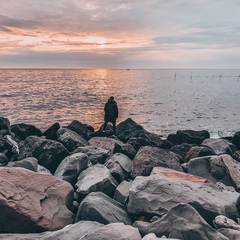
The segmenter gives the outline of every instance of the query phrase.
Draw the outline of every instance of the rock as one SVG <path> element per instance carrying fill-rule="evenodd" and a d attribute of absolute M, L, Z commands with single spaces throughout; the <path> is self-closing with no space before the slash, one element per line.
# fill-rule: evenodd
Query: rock
<path fill-rule="evenodd" d="M 210 138 L 210 135 L 208 131 L 204 130 L 200 131 L 190 130 L 178 130 L 177 133 L 177 139 L 179 143 L 184 143 L 195 144 L 199 145 L 206 139 Z"/>
<path fill-rule="evenodd" d="M 58 141 L 60 142 L 66 147 L 69 152 L 70 152 L 74 151 L 77 147 L 81 146 L 85 146 L 88 145 L 88 142 L 80 136 L 80 135 L 73 131 L 69 129 L 65 128 L 61 128 L 57 131 Z"/>
<path fill-rule="evenodd" d="M 183 143 L 182 144 L 173 146 L 174 147 L 170 148 L 170 151 L 176 153 L 174 154 L 179 154 L 177 155 L 181 156 L 182 159 L 185 159 L 186 153 L 194 146 L 193 144 Z"/>
<path fill-rule="evenodd" d="M 121 240 L 140 240 L 142 239 L 138 229 L 128 225 L 124 225 L 123 223 L 114 223 L 110 224 L 97 228 L 96 229 L 85 236 L 79 239 L 80 240 L 116 240 L 114 239 Z"/>
<path fill-rule="evenodd" d="M 135 122 L 130 118 L 128 118 L 128 119 L 124 121 L 117 125 L 117 135 L 120 140 L 125 143 L 131 138 L 145 138 L 151 145 L 152 146 L 161 147 L 163 143 L 163 142 L 159 136 L 153 133 L 148 132 L 140 125 Z"/>
<path fill-rule="evenodd" d="M 184 203 L 193 205 L 204 219 L 209 223 L 212 223 L 213 219 L 218 215 L 224 215 L 234 220 L 238 215 L 236 204 L 236 200 L 232 198 L 231 193 L 226 192 L 222 192 L 216 187 L 205 179 L 200 177 L 166 168 L 159 167 L 155 167 L 150 176 L 145 177 L 139 176 L 135 178 L 129 191 L 129 199 L 127 207 L 127 211 L 131 214 L 137 215 L 154 216 L 161 216 L 167 212 L 178 203 Z"/>
<path fill-rule="evenodd" d="M 91 192 L 98 192 L 98 191 L 102 192 L 111 197 L 112 197 L 117 186 L 118 185 L 116 181 L 113 177 L 108 169 L 103 165 L 97 164 L 92 166 L 81 172 L 78 178 L 77 182 L 75 186 L 76 187 L 76 191 L 79 195 L 83 197 L 87 195 Z"/>
<path fill-rule="evenodd" d="M 137 152 L 133 147 L 131 144 L 123 144 L 115 143 L 114 149 L 113 150 L 113 154 L 116 153 L 121 153 L 127 156 L 131 159 L 133 159 L 137 153 Z"/>
<path fill-rule="evenodd" d="M 26 138 L 26 137 L 34 135 L 37 136 L 42 136 L 42 132 L 37 128 L 33 125 L 22 123 L 20 124 L 15 124 L 11 126 L 11 132 L 12 132 L 16 135 L 22 140 L 25 140 Z"/>
<path fill-rule="evenodd" d="M 236 190 L 240 190 L 240 163 L 236 162 L 231 156 L 227 154 L 222 154 L 224 155 L 216 156 L 209 156 L 191 159 L 188 164 L 188 173 L 199 176 L 203 177 L 214 183 L 218 182 L 219 181 L 223 183 L 228 186 L 233 186 Z"/>
<path fill-rule="evenodd" d="M 72 152 L 75 153 L 82 153 L 86 154 L 89 158 L 91 163 L 94 165 L 98 163 L 103 164 L 104 164 L 106 160 L 110 154 L 109 150 L 107 150 L 103 148 L 92 146 L 94 145 L 88 145 L 90 146 L 80 147 L 79 147 Z"/>
<path fill-rule="evenodd" d="M 145 138 L 141 137 L 132 137 L 127 141 L 127 145 L 128 144 L 132 145 L 135 150 L 138 151 L 141 147 L 149 145 L 151 145 L 149 141 Z"/>
<path fill-rule="evenodd" d="M 76 184 L 78 176 L 83 170 L 87 169 L 90 164 L 90 161 L 87 155 L 82 153 L 76 153 L 69 156 L 68 156 L 63 160 L 62 161 L 56 170 L 54 174 L 54 176 L 55 176 L 70 183 L 73 187 Z"/>
<path fill-rule="evenodd" d="M 222 139 L 214 139 L 210 138 L 208 139 L 207 139 L 202 142 L 202 146 L 208 147 L 208 148 L 212 149 L 215 154 L 218 155 L 224 154 L 228 154 L 232 156 L 235 151 L 236 151 L 236 147 L 230 142 L 228 140 Z"/>
<path fill-rule="evenodd" d="M 124 180 L 128 178 L 130 172 L 132 167 L 132 162 L 130 158 L 129 158 L 125 155 L 121 153 L 117 153 L 113 155 L 112 155 L 104 165 L 110 170 L 110 172 L 119 184 L 120 183 Z"/>
<path fill-rule="evenodd" d="M 132 223 L 130 216 L 127 213 L 123 205 L 104 194 L 105 193 L 99 192 L 93 192 L 84 198 L 84 199 L 81 203 L 78 210 L 75 221 L 77 222 L 81 220 L 85 220 L 96 221 L 103 224 L 115 223 L 116 222 L 121 222 L 128 225 L 131 225 Z"/>
<path fill-rule="evenodd" d="M 236 146 L 237 150 L 240 150 L 240 131 L 239 131 L 235 133 L 232 139 L 232 143 Z"/>
<path fill-rule="evenodd" d="M 46 168 L 38 164 L 37 172 L 39 173 L 46 174 L 51 174 L 51 172 Z"/>
<path fill-rule="evenodd" d="M 9 162 L 7 165 L 7 167 L 21 167 L 32 171 L 37 172 L 38 168 L 38 160 L 36 158 L 32 157 L 30 157 L 17 161 L 13 162 Z"/>
<path fill-rule="evenodd" d="M 206 156 L 215 155 L 215 154 L 212 149 L 208 148 L 209 147 L 197 146 L 193 146 L 195 147 L 191 147 L 191 149 L 186 153 L 185 157 L 185 161 L 188 162 L 190 162 L 188 161 L 194 158 Z"/>
<path fill-rule="evenodd" d="M 37 239 L 46 240 L 54 239 L 57 240 L 75 240 L 80 239 L 81 235 L 81 239 L 92 231 L 98 228 L 103 226 L 104 225 L 97 222 L 91 221 L 82 221 L 74 224 L 70 224 L 59 230 L 54 231 L 52 232 L 48 231 L 43 233 L 21 234 L 0 234 L 0 240 L 39 240 Z"/>
<path fill-rule="evenodd" d="M 240 162 L 240 150 L 238 150 L 233 153 L 233 157 L 236 161 Z"/>
<path fill-rule="evenodd" d="M 21 160 L 28 157 L 34 157 L 39 160 L 38 161 L 39 164 L 45 167 L 52 172 L 53 174 L 60 163 L 65 157 L 69 155 L 69 153 L 65 147 L 60 143 L 56 141 L 47 139 L 43 138 L 45 137 L 29 136 L 24 141 L 20 142 L 19 147 L 19 153 L 18 160 Z"/>
<path fill-rule="evenodd" d="M 7 165 L 9 160 L 8 159 L 4 153 L 0 153 L 0 166 L 6 166 Z"/>
<path fill-rule="evenodd" d="M 216 229 L 223 228 L 227 228 L 234 229 L 240 231 L 240 225 L 239 225 L 234 221 L 233 220 L 226 217 L 227 216 L 220 215 L 216 217 L 213 221 L 213 225 Z"/>
<path fill-rule="evenodd" d="M 57 134 L 57 132 L 60 128 L 60 124 L 57 122 L 55 123 L 51 126 L 44 132 L 43 133 L 42 135 L 46 137 L 47 139 L 56 140 L 58 139 Z"/>
<path fill-rule="evenodd" d="M 90 139 L 91 135 L 94 131 L 94 128 L 93 131 L 91 131 L 92 129 L 87 125 L 80 122 L 76 120 L 74 120 L 66 127 L 69 129 L 75 132 L 80 135 L 83 139 L 88 140 Z"/>
<path fill-rule="evenodd" d="M 233 229 L 226 228 L 222 228 L 217 230 L 222 234 L 227 237 L 228 240 L 239 240 L 240 238 L 240 231 Z"/>
<path fill-rule="evenodd" d="M 169 238 L 185 239 L 198 240 L 230 240 L 210 226 L 200 215 L 196 210 L 196 209 L 189 204 L 177 204 L 165 215 L 158 220 L 152 223 L 146 224 L 145 225 L 140 222 L 134 222 L 133 226 L 138 228 L 141 233 L 141 235 L 145 235 L 149 233 L 153 233 L 160 237 L 160 236 L 165 235 Z"/>
<path fill-rule="evenodd" d="M 133 178 L 140 175 L 145 176 L 149 175 L 152 171 L 153 167 L 158 166 L 166 167 L 174 169 L 178 171 L 183 171 L 178 158 L 176 155 L 168 150 L 157 148 L 159 147 L 157 147 L 146 146 L 141 148 L 138 152 L 136 156 L 133 160 L 133 164 L 131 174 L 130 174 L 132 178 Z"/>
<path fill-rule="evenodd" d="M 9 119 L 4 117 L 0 117 L 0 130 L 6 130 L 9 135 L 11 131 L 10 127 L 10 123 Z"/>
<path fill-rule="evenodd" d="M 30 233 L 50 230 L 51 231 L 60 229 L 67 225 L 72 223 L 73 219 L 73 214 L 68 210 L 72 208 L 73 189 L 70 184 L 47 174 L 42 175 L 42 174 L 16 167 L 14 168 L 2 167 L 0 170 L 0 178 L 1 183 L 0 190 L 0 232 Z"/>
<path fill-rule="evenodd" d="M 132 181 L 127 181 L 125 180 L 121 182 L 116 189 L 114 195 L 113 199 L 120 203 L 120 204 L 125 205 L 127 201 L 129 195 L 129 191 L 131 187 Z"/>
<path fill-rule="evenodd" d="M 146 235 L 141 239 L 144 240 L 167 240 L 165 239 L 170 240 L 181 240 L 179 239 L 173 238 L 175 239 L 171 238 L 166 238 L 165 236 L 160 238 L 158 238 L 154 233 L 150 233 Z"/>

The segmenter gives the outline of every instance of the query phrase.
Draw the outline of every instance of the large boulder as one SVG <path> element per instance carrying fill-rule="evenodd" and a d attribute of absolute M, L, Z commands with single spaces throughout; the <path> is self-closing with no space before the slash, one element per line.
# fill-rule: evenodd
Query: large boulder
<path fill-rule="evenodd" d="M 4 117 L 0 117 L 0 132 L 2 130 L 6 130 L 8 134 L 9 133 L 11 132 L 10 123 L 9 119 Z"/>
<path fill-rule="evenodd" d="M 212 155 L 216 155 L 215 154 L 212 149 L 208 148 L 209 147 L 199 146 L 193 146 L 186 154 L 184 159 L 185 161 L 186 162 L 187 162 L 192 159 L 194 158 L 206 156 Z"/>
<path fill-rule="evenodd" d="M 44 131 L 42 135 L 46 137 L 47 139 L 56 140 L 58 139 L 57 134 L 57 132 L 60 128 L 60 124 L 57 122 L 55 123 L 49 127 L 46 131 Z"/>
<path fill-rule="evenodd" d="M 137 153 L 137 152 L 132 145 L 127 143 L 128 144 L 123 144 L 115 143 L 114 150 L 113 148 L 113 153 L 121 153 L 127 156 L 131 159 L 133 159 Z"/>
<path fill-rule="evenodd" d="M 204 140 L 201 145 L 209 148 L 213 150 L 213 151 L 216 155 L 227 154 L 231 155 L 231 157 L 236 150 L 237 150 L 235 146 L 229 141 L 225 139 L 217 139 L 209 138 Z"/>
<path fill-rule="evenodd" d="M 67 149 L 70 152 L 74 151 L 77 147 L 81 146 L 85 146 L 88 145 L 88 142 L 80 136 L 80 135 L 73 131 L 67 128 L 60 128 L 57 132 L 58 141 L 62 143 Z"/>
<path fill-rule="evenodd" d="M 125 155 L 121 153 L 116 153 L 110 157 L 104 165 L 109 169 L 112 175 L 117 181 L 119 183 L 128 178 L 130 172 L 132 167 L 132 162 L 130 158 Z"/>
<path fill-rule="evenodd" d="M 160 147 L 163 145 L 163 141 L 161 140 L 160 136 L 153 133 L 151 133 L 145 130 L 142 126 L 138 124 L 130 118 L 128 118 L 128 119 L 122 122 L 117 125 L 117 135 L 120 140 L 125 143 L 131 138 L 145 138 L 151 145 L 152 146 Z"/>
<path fill-rule="evenodd" d="M 75 153 L 82 153 L 86 154 L 89 158 L 92 164 L 94 165 L 98 163 L 103 164 L 104 164 L 106 160 L 110 154 L 109 150 L 103 149 L 105 148 L 97 147 L 96 147 L 92 145 L 90 145 L 83 147 L 79 147 L 72 152 Z"/>
<path fill-rule="evenodd" d="M 54 176 L 55 176 L 70 183 L 73 187 L 76 184 L 78 176 L 83 170 L 87 169 L 90 164 L 90 163 L 89 159 L 87 155 L 82 153 L 76 153 L 66 157 L 60 164 L 56 170 L 54 174 Z"/>
<path fill-rule="evenodd" d="M 182 144 L 176 145 L 175 145 L 169 149 L 171 150 L 169 151 L 176 153 L 174 154 L 179 154 L 177 155 L 181 156 L 182 159 L 185 159 L 185 157 L 188 151 L 194 146 L 193 144 L 183 143 Z"/>
<path fill-rule="evenodd" d="M 99 164 L 97 164 L 92 166 L 81 172 L 78 178 L 77 182 L 75 186 L 76 187 L 76 191 L 80 196 L 84 197 L 90 193 L 93 192 L 98 192 L 98 191 L 102 192 L 111 197 L 112 197 L 116 188 L 118 184 L 116 180 L 114 179 L 109 170 L 106 166 Z"/>
<path fill-rule="evenodd" d="M 65 147 L 60 143 L 56 141 L 47 139 L 43 138 L 45 137 L 30 136 L 25 139 L 25 140 L 20 142 L 19 147 L 19 153 L 18 160 L 21 160 L 28 157 L 34 157 L 38 159 L 38 163 L 43 166 L 50 170 L 53 174 L 60 163 L 65 157 L 69 155 L 69 153 Z"/>
<path fill-rule="evenodd" d="M 237 150 L 240 150 L 240 131 L 239 131 L 235 133 L 232 139 L 232 143 L 236 146 Z"/>
<path fill-rule="evenodd" d="M 177 133 L 177 140 L 179 143 L 183 143 L 196 144 L 200 145 L 205 139 L 210 138 L 210 133 L 208 131 L 204 130 L 199 131 L 191 130 L 178 130 Z"/>
<path fill-rule="evenodd" d="M 92 192 L 82 201 L 79 207 L 76 217 L 76 222 L 83 220 L 97 221 L 103 224 L 107 224 L 117 222 L 121 222 L 125 224 L 130 225 L 132 224 L 132 221 L 130 217 L 127 213 L 123 205 L 104 194 L 105 193 L 99 192 Z"/>
<path fill-rule="evenodd" d="M 17 124 L 11 125 L 11 132 L 12 132 L 16 135 L 22 140 L 25 140 L 26 138 L 26 137 L 34 135 L 37 136 L 42 136 L 42 132 L 37 128 L 33 125 L 22 123 L 21 124 Z"/>
<path fill-rule="evenodd" d="M 70 184 L 55 177 L 49 174 L 42 174 L 16 167 L 14 168 L 2 167 L 0 170 L 0 179 L 1 183 L 0 190 L 0 232 L 21 233 L 26 233 L 39 232 L 49 230 L 53 231 L 60 229 L 73 222 L 73 213 L 68 209 L 72 209 L 73 188 Z"/>
<path fill-rule="evenodd" d="M 146 215 L 144 216 L 154 215 L 161 216 L 167 212 L 178 203 L 184 203 L 192 205 L 208 223 L 212 223 L 213 219 L 218 215 L 224 215 L 230 218 L 234 219 L 238 217 L 238 212 L 236 207 L 237 199 L 233 199 L 231 193 L 223 192 L 213 184 L 204 178 L 166 168 L 159 167 L 155 167 L 150 176 L 145 177 L 143 176 L 139 176 L 134 179 L 129 192 L 129 199 L 127 207 L 129 213 L 139 215 Z"/>
<path fill-rule="evenodd" d="M 174 169 L 178 171 L 183 171 L 183 170 L 180 164 L 179 159 L 176 154 L 167 150 L 156 147 L 146 146 L 140 149 L 137 154 L 133 160 L 133 164 L 131 174 L 130 174 L 132 178 L 133 178 L 140 175 L 145 176 L 150 175 L 151 172 L 154 167 L 157 166 L 165 167 Z"/>
<path fill-rule="evenodd" d="M 135 222 L 133 226 L 138 228 L 143 236 L 144 235 L 150 233 L 155 233 L 159 237 L 165 235 L 169 238 L 185 239 L 194 240 L 230 240 L 209 225 L 190 204 L 182 204 L 180 203 L 175 206 L 165 215 L 159 219 L 151 223 L 147 223 L 143 224 L 142 222 Z"/>
<path fill-rule="evenodd" d="M 222 154 L 224 155 L 216 156 L 210 156 L 195 158 L 191 159 L 188 164 L 188 173 L 199 176 L 203 177 L 214 183 L 219 182 L 219 181 L 223 183 L 228 186 L 233 186 L 236 190 L 240 190 L 240 163 L 234 160 L 231 156 L 227 154 Z"/>

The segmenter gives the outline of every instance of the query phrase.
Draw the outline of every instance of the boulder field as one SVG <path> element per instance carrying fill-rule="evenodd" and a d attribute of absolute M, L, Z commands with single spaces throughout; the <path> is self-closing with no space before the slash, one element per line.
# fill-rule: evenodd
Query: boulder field
<path fill-rule="evenodd" d="M 169 134 L 166 138 L 147 131 L 140 125 L 130 118 L 118 124 L 115 137 L 110 124 L 104 133 L 100 129 L 95 131 L 92 127 L 75 120 L 65 127 L 56 122 L 43 132 L 35 126 L 24 123 L 11 125 L 7 118 L 0 117 L 0 240 L 56 239 L 61 240 L 156 240 L 160 239 L 181 240 L 240 240 L 240 132 L 236 132 L 232 137 L 212 139 L 208 131 L 182 130 Z"/>

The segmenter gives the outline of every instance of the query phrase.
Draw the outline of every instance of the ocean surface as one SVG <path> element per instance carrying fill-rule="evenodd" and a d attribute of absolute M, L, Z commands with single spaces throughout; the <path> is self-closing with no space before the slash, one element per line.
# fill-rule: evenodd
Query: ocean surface
<path fill-rule="evenodd" d="M 112 94 L 119 105 L 119 116 L 117 124 L 129 117 L 140 124 L 148 131 L 163 135 L 174 133 L 179 129 L 208 130 L 212 137 L 223 136 L 230 136 L 240 129 L 240 70 L 197 70 L 193 69 L 183 70 L 176 69 L 158 70 L 111 70 L 105 69 L 83 70 L 55 69 L 0 69 L 0 81 L 1 85 L 0 102 L 0 116 L 7 117 L 11 124 L 20 123 L 32 124 L 44 131 L 54 123 L 58 122 L 63 126 L 75 120 L 92 125 L 97 131 L 103 123 L 104 104 Z"/>

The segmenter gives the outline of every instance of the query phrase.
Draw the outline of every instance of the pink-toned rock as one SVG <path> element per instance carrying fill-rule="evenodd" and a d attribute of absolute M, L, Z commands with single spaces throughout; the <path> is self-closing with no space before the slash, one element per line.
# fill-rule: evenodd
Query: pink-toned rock
<path fill-rule="evenodd" d="M 21 168 L 15 168 L 1 167 L 0 172 L 0 232 L 13 232 L 23 233 L 40 232 L 49 230 L 52 231 L 60 229 L 73 222 L 73 213 L 68 209 L 72 209 L 73 188 L 70 184 L 53 176 L 50 174 L 44 174 L 38 173 Z"/>

